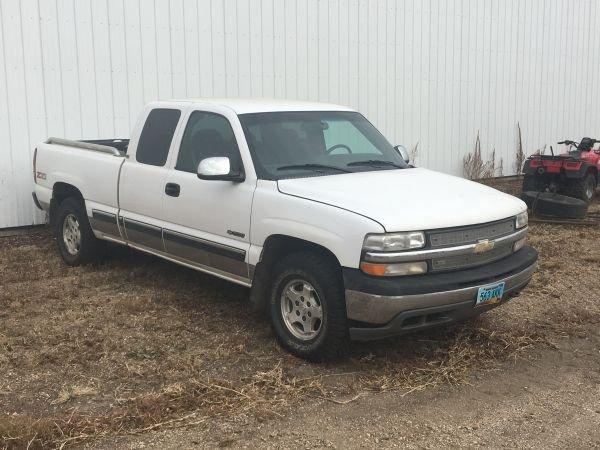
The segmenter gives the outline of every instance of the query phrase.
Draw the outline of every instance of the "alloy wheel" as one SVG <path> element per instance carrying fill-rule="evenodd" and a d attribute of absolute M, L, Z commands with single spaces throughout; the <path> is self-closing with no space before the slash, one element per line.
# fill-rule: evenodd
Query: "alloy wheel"
<path fill-rule="evenodd" d="M 295 337 L 304 341 L 313 339 L 318 335 L 321 330 L 323 321 L 323 310 L 321 301 L 314 287 L 308 282 L 301 279 L 294 279 L 286 284 L 281 294 L 280 302 L 283 321 L 289 332 Z"/>

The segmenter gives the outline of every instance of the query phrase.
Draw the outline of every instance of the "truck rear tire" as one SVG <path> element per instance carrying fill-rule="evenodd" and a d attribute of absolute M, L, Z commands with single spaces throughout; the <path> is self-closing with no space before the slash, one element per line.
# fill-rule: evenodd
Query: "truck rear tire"
<path fill-rule="evenodd" d="M 588 172 L 585 176 L 579 179 L 573 180 L 569 188 L 569 192 L 570 196 L 586 201 L 589 204 L 593 199 L 596 187 L 596 179 L 593 173 Z"/>
<path fill-rule="evenodd" d="M 315 252 L 300 252 L 285 257 L 277 264 L 270 293 L 270 314 L 273 329 L 280 345 L 292 354 L 311 361 L 321 361 L 341 356 L 347 351 L 349 340 L 343 282 L 339 268 L 327 258 Z"/>
<path fill-rule="evenodd" d="M 83 202 L 77 198 L 69 197 L 61 202 L 57 209 L 54 224 L 54 233 L 56 238 L 58 249 L 62 258 L 68 266 L 77 266 L 89 262 L 98 256 L 100 248 L 100 242 L 94 235 L 91 228 Z"/>

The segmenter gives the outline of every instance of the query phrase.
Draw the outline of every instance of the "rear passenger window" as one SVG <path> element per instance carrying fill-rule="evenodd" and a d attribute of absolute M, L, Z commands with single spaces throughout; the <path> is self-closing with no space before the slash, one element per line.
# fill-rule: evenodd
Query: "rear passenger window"
<path fill-rule="evenodd" d="M 157 166 L 163 166 L 166 162 L 172 139 L 180 117 L 181 111 L 177 109 L 161 109 L 153 109 L 149 114 L 147 118 L 141 133 L 136 153 L 136 160 L 141 163 Z"/>
<path fill-rule="evenodd" d="M 183 135 L 175 169 L 196 174 L 200 160 L 211 157 L 229 157 L 232 170 L 241 170 L 241 160 L 237 143 L 232 129 L 228 119 L 218 114 L 199 111 L 194 111 L 190 116 Z"/>

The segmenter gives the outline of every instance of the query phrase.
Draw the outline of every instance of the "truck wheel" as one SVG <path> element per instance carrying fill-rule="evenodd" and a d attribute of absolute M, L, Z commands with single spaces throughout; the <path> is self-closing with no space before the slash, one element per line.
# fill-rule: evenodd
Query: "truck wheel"
<path fill-rule="evenodd" d="M 340 270 L 326 258 L 314 252 L 303 252 L 287 256 L 277 264 L 278 269 L 274 275 L 270 298 L 270 312 L 272 325 L 278 341 L 283 348 L 296 356 L 313 361 L 319 361 L 333 358 L 343 355 L 347 349 L 349 340 L 343 283 Z"/>
<path fill-rule="evenodd" d="M 589 203 L 591 202 L 594 196 L 596 185 L 596 181 L 595 177 L 592 173 L 588 173 L 580 179 L 574 180 L 571 185 L 569 192 L 571 196 L 581 199 Z"/>
<path fill-rule="evenodd" d="M 84 206 L 80 200 L 71 197 L 64 200 L 58 207 L 55 218 L 54 229 L 56 239 L 59 251 L 65 263 L 71 266 L 76 266 L 91 261 L 98 253 L 100 241 L 93 235 Z"/>

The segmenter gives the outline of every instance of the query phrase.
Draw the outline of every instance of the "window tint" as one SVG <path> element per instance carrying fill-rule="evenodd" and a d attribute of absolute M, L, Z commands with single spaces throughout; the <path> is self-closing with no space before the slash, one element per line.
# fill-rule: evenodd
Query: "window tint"
<path fill-rule="evenodd" d="M 232 170 L 241 170 L 241 161 L 235 136 L 228 119 L 218 114 L 199 111 L 194 111 L 190 116 L 183 136 L 176 165 L 177 170 L 196 173 L 200 160 L 211 157 L 226 157 L 230 158 Z"/>
<path fill-rule="evenodd" d="M 136 160 L 141 163 L 158 166 L 163 166 L 167 159 L 169 150 L 174 133 L 181 114 L 180 110 L 174 109 L 154 109 L 149 114 L 142 130 L 136 153 Z"/>
<path fill-rule="evenodd" d="M 332 154 L 354 153 L 382 155 L 382 152 L 362 133 L 350 121 L 342 120 L 331 120 L 327 122 L 327 127 L 323 133 L 327 149 Z"/>

